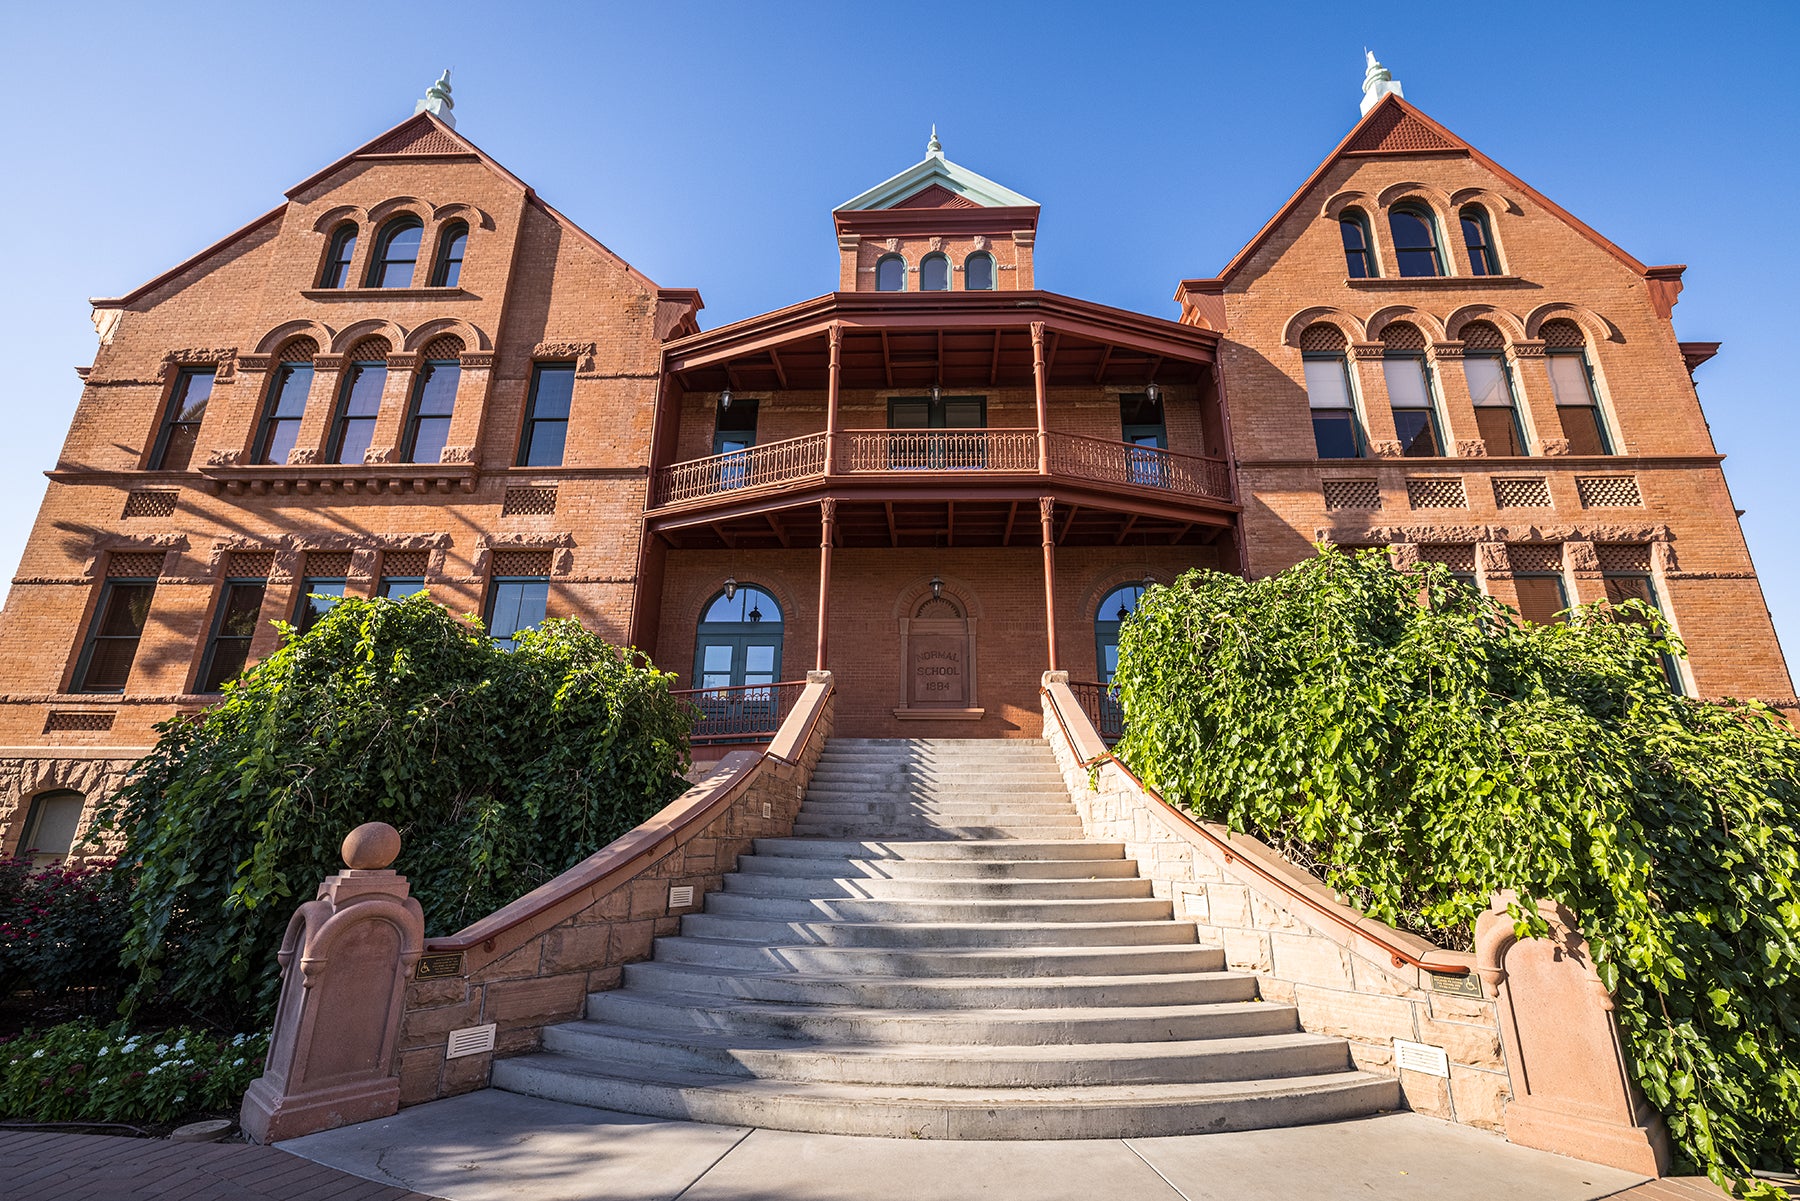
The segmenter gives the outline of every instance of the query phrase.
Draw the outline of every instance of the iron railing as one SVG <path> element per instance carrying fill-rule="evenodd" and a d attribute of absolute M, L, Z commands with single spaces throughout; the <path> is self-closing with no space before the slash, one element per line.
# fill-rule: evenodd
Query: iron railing
<path fill-rule="evenodd" d="M 1094 682 L 1069 681 L 1068 687 L 1092 725 L 1106 743 L 1110 745 L 1117 742 L 1123 735 L 1125 716 L 1116 686 Z"/>
<path fill-rule="evenodd" d="M 1229 474 L 1225 461 L 1071 433 L 1051 432 L 1048 437 L 1048 464 L 1051 474 L 1114 484 L 1147 488 L 1228 501 L 1231 495 Z"/>
<path fill-rule="evenodd" d="M 844 473 L 879 473 L 903 471 L 983 471 L 1035 472 L 1037 468 L 1036 429 L 982 429 L 851 430 L 840 433 L 837 468 Z"/>
<path fill-rule="evenodd" d="M 825 467 L 826 434 L 817 433 L 676 464 L 658 471 L 655 503 L 659 506 L 725 494 L 738 490 L 793 482 L 822 475 Z"/>
<path fill-rule="evenodd" d="M 771 740 L 794 707 L 806 685 L 804 680 L 755 685 L 675 690 L 671 694 L 685 699 L 699 710 L 700 715 L 690 739 L 691 743 L 751 742 Z"/>

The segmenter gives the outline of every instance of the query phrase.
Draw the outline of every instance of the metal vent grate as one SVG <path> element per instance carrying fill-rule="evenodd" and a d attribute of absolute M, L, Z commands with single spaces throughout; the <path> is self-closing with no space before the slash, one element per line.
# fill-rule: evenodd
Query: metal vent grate
<path fill-rule="evenodd" d="M 1500 508 L 1518 508 L 1551 507 L 1552 501 L 1546 477 L 1528 477 L 1524 478 L 1498 478 L 1493 481 L 1496 506 Z"/>
<path fill-rule="evenodd" d="M 553 486 L 541 487 L 520 486 L 506 488 L 501 516 L 542 515 L 553 514 L 556 510 L 559 490 Z"/>
<path fill-rule="evenodd" d="M 1395 1038 L 1393 1044 L 1395 1049 L 1397 1066 L 1403 1070 L 1415 1071 L 1447 1079 L 1450 1075 L 1448 1055 L 1444 1048 Z"/>
<path fill-rule="evenodd" d="M 1636 476 L 1605 476 L 1577 477 L 1576 482 L 1582 505 L 1587 508 L 1610 507 L 1643 507 L 1643 501 Z"/>
<path fill-rule="evenodd" d="M 178 495 L 175 491 L 151 490 L 135 490 L 128 493 L 121 516 L 126 519 L 144 517 L 166 517 L 174 514 Z"/>
<path fill-rule="evenodd" d="M 496 1044 L 497 1022 L 450 1031 L 448 1035 L 446 1054 L 447 1059 L 492 1052 Z"/>
<path fill-rule="evenodd" d="M 1407 480 L 1409 504 L 1414 509 L 1453 508 L 1467 509 L 1468 503 L 1462 477 L 1412 477 Z"/>
<path fill-rule="evenodd" d="M 47 716 L 43 732 L 72 732 L 76 731 L 97 732 L 111 731 L 116 714 L 109 712 L 83 711 L 52 711 Z"/>
<path fill-rule="evenodd" d="M 669 891 L 669 909 L 675 909 L 691 907 L 694 903 L 695 890 L 693 886 L 672 886 Z"/>
<path fill-rule="evenodd" d="M 1373 479 L 1356 479 L 1352 480 L 1324 480 L 1322 484 L 1325 506 L 1328 511 L 1347 510 L 1379 510 L 1382 506 L 1382 499 L 1378 482 Z"/>

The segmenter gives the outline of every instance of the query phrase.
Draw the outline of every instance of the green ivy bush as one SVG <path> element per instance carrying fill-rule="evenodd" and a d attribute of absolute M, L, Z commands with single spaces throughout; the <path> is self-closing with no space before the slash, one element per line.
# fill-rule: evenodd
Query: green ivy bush
<path fill-rule="evenodd" d="M 0 999 L 26 988 L 45 1000 L 64 997 L 79 990 L 89 990 L 89 1001 L 109 1006 L 124 977 L 119 967 L 119 944 L 125 933 L 124 915 L 110 897 L 111 859 L 74 863 L 35 864 L 27 854 L 0 859 Z"/>
<path fill-rule="evenodd" d="M 1260 581 L 1198 570 L 1146 595 L 1122 630 L 1119 681 L 1129 723 L 1117 754 L 1168 799 L 1275 844 L 1378 919 L 1462 947 L 1495 889 L 1561 901 L 1578 915 L 1617 1010 L 1635 1079 L 1666 1117 L 1681 1158 L 1719 1182 L 1771 1197 L 1748 1173 L 1792 1167 L 1800 1155 L 1800 734 L 1777 714 L 1755 703 L 1698 703 L 1670 692 L 1663 663 L 1682 649 L 1644 605 L 1577 607 L 1561 625 L 1516 625 L 1511 610 L 1459 583 L 1439 564 L 1397 572 L 1380 549 L 1351 556 L 1323 547 L 1318 557 Z"/>
<path fill-rule="evenodd" d="M 672 676 L 564 619 L 523 635 L 508 653 L 472 623 L 417 595 L 402 601 L 345 599 L 226 689 L 224 700 L 198 717 L 163 722 L 157 744 L 101 821 L 123 831 L 121 903 L 130 917 L 122 955 L 133 976 L 128 1001 L 170 1003 L 227 1028 L 259 1027 L 270 1012 L 279 984 L 275 955 L 290 915 L 341 862 L 338 849 L 347 831 L 366 821 L 383 820 L 400 830 L 404 848 L 398 864 L 424 908 L 428 935 L 452 932 L 554 877 L 651 815 L 684 789 L 694 708 L 669 693 Z"/>
<path fill-rule="evenodd" d="M 129 1034 L 122 1025 L 99 1027 L 83 1022 L 74 1022 L 0 1041 L 0 1118 L 36 1122 L 169 1122 L 185 1117 L 236 1110 L 249 1083 L 260 1074 L 269 1045 L 263 1034 L 216 1035 L 185 1028 L 142 1034 Z"/>

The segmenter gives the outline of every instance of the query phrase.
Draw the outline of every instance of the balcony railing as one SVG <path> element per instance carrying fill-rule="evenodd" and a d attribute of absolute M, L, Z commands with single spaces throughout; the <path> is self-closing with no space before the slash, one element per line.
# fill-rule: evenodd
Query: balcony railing
<path fill-rule="evenodd" d="M 806 685 L 804 680 L 768 684 L 681 690 L 672 690 L 672 694 L 688 701 L 699 710 L 700 715 L 690 739 L 691 743 L 755 742 L 771 739 L 796 703 Z"/>
<path fill-rule="evenodd" d="M 1036 472 L 1038 464 L 1036 429 L 845 430 L 837 434 L 835 472 L 847 475 L 906 473 Z M 1046 436 L 1049 473 L 1055 476 L 1223 501 L 1232 499 L 1226 461 L 1069 433 L 1049 432 Z M 730 495 L 735 492 L 817 479 L 826 474 L 826 434 L 818 433 L 677 464 L 657 471 L 654 506 L 659 507 Z"/>
<path fill-rule="evenodd" d="M 1070 681 L 1068 687 L 1094 728 L 1109 745 L 1118 741 L 1123 735 L 1124 711 L 1115 686 L 1094 682 Z"/>

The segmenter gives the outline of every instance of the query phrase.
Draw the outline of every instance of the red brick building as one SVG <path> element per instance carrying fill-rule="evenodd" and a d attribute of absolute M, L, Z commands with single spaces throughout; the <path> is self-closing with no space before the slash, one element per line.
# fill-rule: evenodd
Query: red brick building
<path fill-rule="evenodd" d="M 838 732 L 856 736 L 1036 736 L 1041 672 L 1104 679 L 1118 618 L 1142 586 L 1199 565 L 1260 575 L 1282 570 L 1323 539 L 1443 560 L 1531 618 L 1602 596 L 1652 598 L 1687 640 L 1686 691 L 1791 700 L 1792 687 L 1689 374 L 1717 345 L 1678 342 L 1670 322 L 1682 268 L 1645 266 L 1408 104 L 1372 63 L 1363 120 L 1218 277 L 1182 281 L 1178 322 L 1040 290 L 1033 269 L 1038 204 L 945 158 L 935 136 L 924 160 L 834 210 L 841 262 L 837 291 L 704 332 L 697 291 L 658 287 L 455 131 L 443 83 L 412 118 L 295 186 L 274 210 L 127 296 L 94 301 L 100 345 L 0 625 L 0 849 L 66 841 L 83 806 L 112 790 L 168 714 L 201 708 L 319 595 L 403 595 L 420 589 L 507 632 L 545 616 L 573 616 L 709 688 L 749 687 L 711 717 L 755 727 L 770 703 L 758 688 L 828 665 L 840 678 Z"/>

